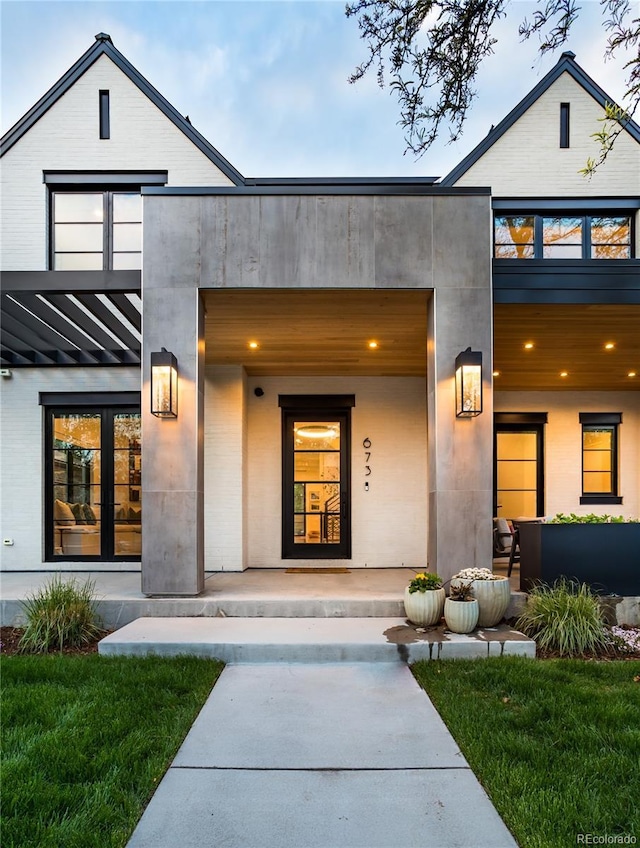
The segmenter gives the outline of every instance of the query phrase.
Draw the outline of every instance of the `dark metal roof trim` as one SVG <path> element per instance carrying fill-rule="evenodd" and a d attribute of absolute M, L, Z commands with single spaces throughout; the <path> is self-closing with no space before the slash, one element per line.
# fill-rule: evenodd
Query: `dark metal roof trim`
<path fill-rule="evenodd" d="M 452 186 L 482 157 L 551 86 L 564 72 L 569 73 L 576 82 L 604 108 L 605 104 L 615 102 L 575 61 L 575 54 L 568 51 L 563 53 L 559 61 L 546 75 L 494 129 L 448 174 L 443 178 L 440 184 L 444 186 Z M 640 144 L 640 126 L 630 119 L 624 125 L 625 130 Z"/>
<path fill-rule="evenodd" d="M 179 129 L 188 137 L 193 144 L 235 184 L 240 186 L 244 181 L 243 176 L 153 87 L 113 45 L 109 37 L 101 33 L 96 37 L 96 41 L 54 85 L 0 140 L 0 156 L 4 155 L 69 89 L 102 55 L 106 55 L 172 122 Z"/>
<path fill-rule="evenodd" d="M 165 185 L 168 180 L 168 171 L 102 171 L 98 170 L 88 171 L 84 170 L 68 171 L 49 170 L 43 172 L 43 182 L 48 185 L 77 185 L 94 184 L 102 186 L 109 185 L 132 185 L 136 186 L 149 185 Z"/>
<path fill-rule="evenodd" d="M 617 210 L 626 211 L 640 208 L 640 198 L 636 196 L 599 197 L 574 198 L 570 197 L 556 198 L 524 198 L 520 196 L 516 198 L 493 198 L 492 203 L 493 210 L 524 211 L 538 212 L 543 211 L 568 211 Z"/>
<path fill-rule="evenodd" d="M 362 195 L 383 196 L 489 196 L 491 191 L 489 187 L 447 187 L 418 183 L 400 184 L 359 185 L 351 183 L 331 183 L 324 185 L 309 185 L 303 182 L 284 185 L 247 186 L 179 187 L 170 186 L 162 187 L 142 187 L 142 194 L 146 196 L 268 196 L 272 195 L 283 196 L 358 196 Z"/>

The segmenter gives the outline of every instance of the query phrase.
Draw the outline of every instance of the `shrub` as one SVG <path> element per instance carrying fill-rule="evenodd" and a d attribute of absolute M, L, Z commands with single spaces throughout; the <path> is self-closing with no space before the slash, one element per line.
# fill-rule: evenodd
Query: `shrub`
<path fill-rule="evenodd" d="M 556 524 L 590 524 L 613 523 L 638 523 L 636 519 L 626 518 L 623 516 L 614 516 L 606 514 L 602 515 L 597 515 L 593 513 L 582 516 L 579 516 L 573 513 L 567 514 L 559 513 L 547 523 Z"/>
<path fill-rule="evenodd" d="M 94 640 L 103 632 L 96 610 L 95 585 L 90 579 L 81 585 L 74 579 L 66 581 L 59 575 L 55 575 L 50 582 L 42 587 L 24 602 L 27 624 L 19 644 L 20 650 L 25 653 L 45 653 L 54 649 L 61 650 L 66 647 L 76 647 Z"/>
<path fill-rule="evenodd" d="M 442 581 L 441 577 L 433 573 L 426 572 L 422 572 L 416 574 L 410 582 L 408 586 L 409 593 L 421 592 L 435 590 L 442 587 Z"/>
<path fill-rule="evenodd" d="M 535 640 L 538 647 L 544 650 L 555 651 L 561 656 L 575 656 L 605 648 L 610 641 L 605 628 L 599 603 L 587 584 L 581 584 L 561 578 L 551 586 L 540 584 L 532 589 L 525 609 L 516 622 L 516 628 Z"/>

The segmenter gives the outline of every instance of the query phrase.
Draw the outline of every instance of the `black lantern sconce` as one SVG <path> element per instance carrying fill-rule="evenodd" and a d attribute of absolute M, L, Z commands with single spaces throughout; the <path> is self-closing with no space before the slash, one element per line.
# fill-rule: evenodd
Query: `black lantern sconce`
<path fill-rule="evenodd" d="M 456 410 L 456 418 L 469 418 L 478 416 L 482 412 L 483 404 L 482 379 L 482 352 L 474 351 L 469 347 L 455 358 L 455 368 Z"/>
<path fill-rule="evenodd" d="M 177 360 L 174 354 L 162 348 L 161 352 L 151 352 L 151 413 L 155 416 L 161 418 L 177 418 L 178 384 L 178 377 Z"/>

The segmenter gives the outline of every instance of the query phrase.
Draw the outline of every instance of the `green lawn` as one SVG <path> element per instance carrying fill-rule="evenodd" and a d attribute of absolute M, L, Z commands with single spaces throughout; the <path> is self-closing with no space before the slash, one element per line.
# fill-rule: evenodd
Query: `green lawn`
<path fill-rule="evenodd" d="M 534 661 L 521 658 L 499 658 L 483 660 L 416 663 L 412 668 L 417 679 L 429 695 L 521 848 L 561 848 L 578 844 L 579 833 L 603 836 L 630 836 L 640 845 L 640 683 L 633 680 L 640 675 L 640 661 L 594 662 L 575 660 Z M 460 815 L 474 815 L 460 800 Z"/>
<path fill-rule="evenodd" d="M 13 656 L 2 659 L 2 848 L 113 848 L 125 845 L 144 808 L 224 666 L 219 662 L 193 658 L 106 658 L 95 654 L 87 656 Z"/>

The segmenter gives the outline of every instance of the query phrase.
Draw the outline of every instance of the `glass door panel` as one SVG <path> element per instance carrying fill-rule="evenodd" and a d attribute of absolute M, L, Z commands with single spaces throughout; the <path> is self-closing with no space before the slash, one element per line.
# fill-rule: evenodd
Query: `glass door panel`
<path fill-rule="evenodd" d="M 102 480 L 101 457 L 101 415 L 93 413 L 54 413 L 52 431 L 53 476 L 53 552 L 57 555 L 79 556 L 83 555 L 94 556 L 101 554 L 101 490 Z"/>
<path fill-rule="evenodd" d="M 323 416 L 320 408 L 313 412 L 309 410 L 285 412 L 284 420 L 283 517 L 283 557 L 288 558 L 347 558 L 350 554 L 350 518 L 348 483 L 349 414 L 343 411 Z"/>
<path fill-rule="evenodd" d="M 496 425 L 495 442 L 495 474 L 496 516 L 510 519 L 543 515 L 542 425 Z"/>
<path fill-rule="evenodd" d="M 115 557 L 124 556 L 141 555 L 141 517 L 142 513 L 141 492 L 141 415 L 137 413 L 114 413 L 113 418 L 113 500 L 114 552 Z"/>

